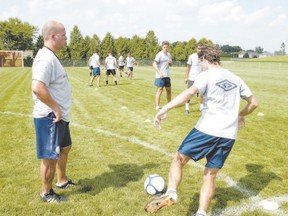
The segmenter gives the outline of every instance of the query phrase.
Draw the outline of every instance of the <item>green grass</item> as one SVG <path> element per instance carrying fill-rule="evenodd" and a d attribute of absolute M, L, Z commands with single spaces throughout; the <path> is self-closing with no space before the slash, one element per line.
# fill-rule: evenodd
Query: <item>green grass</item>
<path fill-rule="evenodd" d="M 68 175 L 81 184 L 77 187 L 62 191 L 55 189 L 69 198 L 69 202 L 61 204 L 43 204 L 39 197 L 41 182 L 39 172 L 39 162 L 36 158 L 34 124 L 31 116 L 33 105 L 31 94 L 31 68 L 0 68 L 0 115 L 2 120 L 0 124 L 1 135 L 0 146 L 0 186 L 1 190 L 0 203 L 0 215 L 115 215 L 119 216 L 146 215 L 143 208 L 151 197 L 145 193 L 143 186 L 144 180 L 149 174 L 158 173 L 166 179 L 171 160 L 180 143 L 196 122 L 200 114 L 198 110 L 198 99 L 192 99 L 192 111 L 189 116 L 184 114 L 184 107 L 178 107 L 170 112 L 162 130 L 155 129 L 147 120 L 153 121 L 155 113 L 154 97 L 156 89 L 153 85 L 154 73 L 152 67 L 135 67 L 135 79 L 129 80 L 125 77 L 121 79 L 118 86 L 114 86 L 111 78 L 109 87 L 105 86 L 104 75 L 99 89 L 87 86 L 89 70 L 85 68 L 66 68 L 73 91 L 73 104 L 71 112 L 71 130 L 73 145 L 69 158 Z M 287 159 L 288 149 L 287 140 L 288 116 L 287 79 L 288 64 L 268 62 L 239 62 L 231 63 L 223 61 L 223 65 L 242 77 L 250 87 L 260 102 L 260 107 L 246 119 L 246 128 L 240 131 L 236 144 L 217 181 L 216 193 L 210 208 L 212 215 L 251 215 L 259 216 L 288 214 L 288 176 Z M 162 209 L 157 215 L 193 215 L 197 208 L 203 170 L 193 163 L 184 168 L 183 180 L 179 190 L 179 201 L 175 206 Z M 184 80 L 185 68 L 172 68 L 172 93 L 174 97 L 185 89 Z M 280 212 L 266 212 L 257 207 L 258 199 L 269 199 L 267 198 L 280 199 Z M 227 177 L 233 179 L 232 185 L 227 183 Z M 258 111 L 264 113 L 264 117 L 257 116 Z M 162 104 L 165 104 L 165 93 L 162 97 Z M 197 163 L 204 166 L 204 160 Z M 237 212 L 232 214 L 233 208 Z"/>

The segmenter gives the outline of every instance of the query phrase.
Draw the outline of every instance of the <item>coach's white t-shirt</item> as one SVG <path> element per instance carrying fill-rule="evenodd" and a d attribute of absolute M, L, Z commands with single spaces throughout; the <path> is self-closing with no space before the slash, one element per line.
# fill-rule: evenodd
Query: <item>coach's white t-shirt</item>
<path fill-rule="evenodd" d="M 193 53 L 193 54 L 189 56 L 187 63 L 188 64 L 191 66 L 189 73 L 189 75 L 188 79 L 192 81 L 196 81 L 195 80 L 198 75 L 202 70 L 202 67 L 199 60 L 198 55 L 197 53 Z"/>
<path fill-rule="evenodd" d="M 200 94 L 204 96 L 204 104 L 202 114 L 195 127 L 195 128 L 204 133 L 214 136 L 232 139 L 236 139 L 237 135 L 238 127 L 238 116 L 239 112 L 240 98 L 246 98 L 252 96 L 252 93 L 248 87 L 241 78 L 227 70 L 222 68 L 214 68 L 204 71 L 198 75 L 194 83 L 194 87 L 198 88 Z"/>
<path fill-rule="evenodd" d="M 51 96 L 56 102 L 59 106 L 61 110 L 63 120 L 69 122 L 69 115 L 71 104 L 72 104 L 71 89 L 69 84 L 67 75 L 63 67 L 60 62 L 56 56 L 52 51 L 45 47 L 40 49 L 37 54 L 33 62 L 32 71 L 32 80 L 39 80 L 45 84 Z M 39 99 L 37 97 L 34 93 L 32 93 L 34 102 L 33 116 L 36 118 L 46 117 L 53 110 L 45 104 Z"/>
<path fill-rule="evenodd" d="M 169 68 L 169 61 L 171 58 L 171 56 L 169 52 L 166 53 L 166 54 L 162 51 L 160 51 L 156 56 L 154 60 L 156 62 L 157 62 L 158 69 L 163 73 L 164 77 L 170 77 Z M 160 76 L 157 72 L 156 70 L 156 78 L 160 78 Z"/>

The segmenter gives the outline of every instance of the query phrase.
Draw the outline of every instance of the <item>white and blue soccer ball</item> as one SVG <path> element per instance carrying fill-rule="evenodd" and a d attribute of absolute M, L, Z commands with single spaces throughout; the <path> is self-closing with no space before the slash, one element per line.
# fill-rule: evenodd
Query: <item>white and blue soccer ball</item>
<path fill-rule="evenodd" d="M 157 194 L 164 193 L 166 188 L 164 178 L 157 174 L 150 174 L 146 179 L 144 183 L 144 188 L 147 193 L 151 195 L 155 195 Z"/>

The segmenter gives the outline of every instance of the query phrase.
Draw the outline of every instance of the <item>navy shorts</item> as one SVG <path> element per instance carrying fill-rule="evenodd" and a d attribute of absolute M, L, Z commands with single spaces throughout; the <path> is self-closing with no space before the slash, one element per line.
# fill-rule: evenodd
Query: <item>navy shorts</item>
<path fill-rule="evenodd" d="M 166 77 L 162 78 L 156 78 L 154 82 L 154 84 L 155 86 L 163 88 L 164 87 L 171 87 L 171 82 L 170 77 Z"/>
<path fill-rule="evenodd" d="M 197 161 L 205 157 L 206 157 L 207 162 L 205 166 L 208 168 L 217 168 L 221 169 L 223 167 L 224 163 L 232 149 L 232 148 L 236 140 L 225 138 L 212 136 L 201 132 L 194 127 L 190 133 L 189 133 L 180 146 L 178 150 L 181 153 L 189 157 L 195 161 Z"/>
<path fill-rule="evenodd" d="M 128 71 L 133 72 L 133 67 L 127 67 Z"/>
<path fill-rule="evenodd" d="M 59 158 L 60 149 L 64 147 L 70 146 L 72 143 L 70 134 L 69 123 L 62 120 L 56 123 L 53 123 L 53 118 L 55 117 L 54 113 L 50 113 L 47 117 L 39 118 L 34 118 L 34 123 L 36 135 L 36 141 L 37 159 L 55 159 Z"/>
<path fill-rule="evenodd" d="M 94 69 L 93 67 L 93 74 L 94 78 L 95 76 L 99 76 L 101 74 L 100 69 L 99 67 L 95 67 Z"/>
<path fill-rule="evenodd" d="M 119 66 L 119 70 L 123 70 L 124 68 L 124 66 Z"/>

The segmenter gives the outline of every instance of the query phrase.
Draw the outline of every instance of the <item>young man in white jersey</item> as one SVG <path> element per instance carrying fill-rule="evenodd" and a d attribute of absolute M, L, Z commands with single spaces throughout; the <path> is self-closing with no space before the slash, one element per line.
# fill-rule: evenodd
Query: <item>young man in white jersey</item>
<path fill-rule="evenodd" d="M 194 53 L 189 56 L 187 63 L 185 78 L 185 82 L 187 86 L 187 88 L 190 88 L 193 84 L 195 80 L 198 75 L 202 70 L 202 67 L 199 60 L 198 55 L 197 53 L 200 52 L 201 48 L 203 45 L 199 43 L 198 45 L 197 43 L 197 52 Z M 185 113 L 189 115 L 190 109 L 189 110 L 190 100 L 185 103 Z M 202 110 L 203 106 L 203 98 L 204 97 L 200 96 L 200 111 Z M 198 97 L 198 94 L 197 95 Z"/>
<path fill-rule="evenodd" d="M 223 166 L 226 159 L 231 151 L 237 135 L 238 129 L 245 125 L 245 116 L 253 112 L 258 105 L 257 101 L 248 87 L 242 79 L 231 72 L 225 69 L 220 66 L 220 52 L 215 46 L 203 46 L 198 54 L 200 60 L 204 71 L 199 74 L 190 88 L 185 90 L 162 108 L 156 115 L 154 121 L 155 126 L 160 127 L 161 122 L 166 119 L 168 111 L 186 102 L 197 93 L 203 96 L 204 104 L 201 116 L 196 125 L 187 136 L 179 147 L 174 159 L 171 164 L 168 179 L 168 185 L 166 193 L 162 196 L 152 199 L 145 207 L 146 212 L 156 212 L 163 207 L 175 204 L 177 200 L 177 189 L 181 182 L 183 166 L 191 159 L 197 161 L 205 157 L 207 161 L 205 166 L 202 186 L 200 192 L 199 204 L 196 216 L 206 216 L 211 201 L 215 191 L 215 181 L 217 173 Z M 247 103 L 239 112 L 240 98 L 244 99 Z"/>
<path fill-rule="evenodd" d="M 156 94 L 155 97 L 156 110 L 161 110 L 160 101 L 163 90 L 164 86 L 165 87 L 166 93 L 166 97 L 168 102 L 171 101 L 171 82 L 170 77 L 169 66 L 172 66 L 172 58 L 170 53 L 168 52 L 169 48 L 169 42 L 167 41 L 163 41 L 162 44 L 162 51 L 158 52 L 156 56 L 152 65 L 155 70 L 155 79 L 154 84 L 157 88 Z"/>
<path fill-rule="evenodd" d="M 120 54 L 119 58 L 118 59 L 118 67 L 120 75 L 120 77 L 122 77 L 122 73 L 124 72 L 125 61 L 124 57 Z"/>
<path fill-rule="evenodd" d="M 100 62 L 99 58 L 100 60 L 98 53 L 99 52 L 98 49 L 96 49 L 92 56 L 89 59 L 89 65 L 91 69 L 92 67 L 92 75 L 90 81 L 89 86 L 93 86 L 93 82 L 95 78 L 96 79 L 97 85 L 97 87 L 100 87 L 100 81 L 101 75 L 100 66 Z"/>
<path fill-rule="evenodd" d="M 69 127 L 69 113 L 72 102 L 71 91 L 67 75 L 56 54 L 61 49 L 65 46 L 67 38 L 65 28 L 61 23 L 54 21 L 49 21 L 43 25 L 42 33 L 44 41 L 44 47 L 38 51 L 33 62 L 32 71 L 32 84 L 31 86 L 33 95 L 34 105 L 33 113 L 36 137 L 37 158 L 41 160 L 40 169 L 40 173 L 42 180 L 42 190 L 40 196 L 44 202 L 51 202 L 53 203 L 67 200 L 53 191 L 52 185 L 56 169 L 57 177 L 56 187 L 63 189 L 76 184 L 66 176 L 66 167 L 68 158 L 68 154 L 71 148 L 72 144 Z"/>
<path fill-rule="evenodd" d="M 126 56 L 126 60 L 127 72 L 128 78 L 132 79 L 133 75 L 133 67 L 135 63 L 135 59 L 132 57 L 130 53 L 129 52 L 127 58 Z"/>
<path fill-rule="evenodd" d="M 106 85 L 108 85 L 108 81 L 110 73 L 112 75 L 114 79 L 115 85 L 117 85 L 117 79 L 116 75 L 117 61 L 116 59 L 113 55 L 112 57 L 112 53 L 108 53 L 110 54 L 106 57 L 105 61 L 106 73 Z"/>

